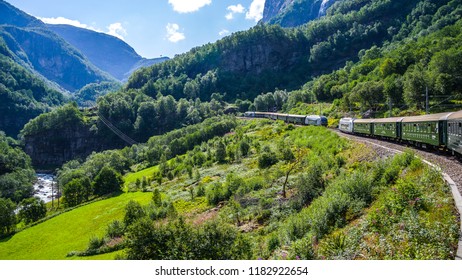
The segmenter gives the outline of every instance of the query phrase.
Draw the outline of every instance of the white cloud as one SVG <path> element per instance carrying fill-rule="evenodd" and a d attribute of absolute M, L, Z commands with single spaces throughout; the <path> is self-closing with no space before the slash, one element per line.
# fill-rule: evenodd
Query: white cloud
<path fill-rule="evenodd" d="M 241 4 L 237 4 L 239 5 L 232 5 L 227 8 L 227 10 L 228 10 L 234 13 L 244 13 L 245 9 Z"/>
<path fill-rule="evenodd" d="M 212 3 L 212 0 L 168 0 L 168 3 L 171 4 L 174 10 L 175 11 L 179 13 L 189 13 L 197 11 L 201 8 Z"/>
<path fill-rule="evenodd" d="M 126 30 L 122 25 L 121 23 L 114 23 L 107 26 L 108 30 L 107 34 L 111 35 L 118 38 L 122 40 L 124 40 L 124 36 L 128 35 Z"/>
<path fill-rule="evenodd" d="M 263 14 L 264 10 L 265 0 L 253 0 L 253 1 L 250 6 L 249 10 L 246 14 L 246 19 L 256 20 L 254 21 L 257 22 L 263 18 Z"/>
<path fill-rule="evenodd" d="M 62 17 L 50 18 L 41 18 L 39 17 L 40 20 L 47 24 L 63 24 L 70 25 L 95 31 L 100 32 L 104 32 L 100 30 L 91 26 L 82 23 L 77 20 L 73 20 Z"/>
<path fill-rule="evenodd" d="M 227 35 L 231 32 L 229 30 L 224 29 L 219 32 L 219 36 L 220 36 L 222 37 Z"/>
<path fill-rule="evenodd" d="M 166 27 L 167 33 L 167 39 L 171 42 L 176 43 L 186 38 L 184 34 L 184 33 L 179 32 L 179 30 L 180 28 L 178 24 L 173 23 L 168 23 Z"/>
<path fill-rule="evenodd" d="M 231 20 L 233 19 L 235 14 L 241 14 L 245 12 L 245 8 L 240 4 L 236 5 L 232 5 L 227 7 L 227 10 L 230 11 L 225 17 L 227 20 Z"/>
<path fill-rule="evenodd" d="M 68 19 L 63 17 L 58 17 L 54 18 L 38 18 L 45 23 L 50 24 L 63 24 L 75 26 L 81 28 L 88 29 L 96 32 L 105 33 L 109 35 L 111 35 L 118 38 L 124 41 L 124 37 L 128 34 L 126 30 L 121 23 L 114 23 L 110 24 L 107 28 L 107 31 L 102 30 L 86 24 L 82 23 L 77 20 Z"/>

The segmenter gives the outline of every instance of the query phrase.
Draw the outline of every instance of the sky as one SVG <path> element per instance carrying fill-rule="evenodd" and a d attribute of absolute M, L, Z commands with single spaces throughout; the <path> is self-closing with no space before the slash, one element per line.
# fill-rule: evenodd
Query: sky
<path fill-rule="evenodd" d="M 107 1 L 97 0 L 6 0 L 7 2 L 29 14 L 38 18 L 47 23 L 56 24 L 69 24 L 113 35 L 123 40 L 133 47 L 142 56 L 148 58 L 154 58 L 162 56 L 172 57 L 176 54 L 180 54 L 188 51 L 192 48 L 216 41 L 234 32 L 248 29 L 255 25 L 262 17 L 265 0 L 111 0 Z"/>

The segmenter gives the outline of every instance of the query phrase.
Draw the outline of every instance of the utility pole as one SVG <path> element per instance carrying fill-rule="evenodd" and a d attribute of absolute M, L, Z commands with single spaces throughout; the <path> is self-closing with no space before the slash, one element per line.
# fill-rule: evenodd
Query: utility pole
<path fill-rule="evenodd" d="M 426 113 L 428 116 L 429 112 L 429 98 L 428 85 L 426 88 Z"/>
<path fill-rule="evenodd" d="M 389 109 L 390 113 L 389 117 L 392 117 L 393 113 L 392 112 L 392 101 L 390 97 L 389 100 Z"/>
<path fill-rule="evenodd" d="M 52 179 L 52 209 L 54 209 L 54 176 Z"/>

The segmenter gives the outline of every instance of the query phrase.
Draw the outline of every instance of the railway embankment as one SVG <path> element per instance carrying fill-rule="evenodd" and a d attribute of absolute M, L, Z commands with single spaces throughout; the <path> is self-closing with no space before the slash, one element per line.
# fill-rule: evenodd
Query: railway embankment
<path fill-rule="evenodd" d="M 441 170 L 444 178 L 451 190 L 455 203 L 455 205 L 459 213 L 459 217 L 462 218 L 462 163 L 455 157 L 424 150 L 416 149 L 414 147 L 410 147 L 373 138 L 368 138 L 347 134 L 337 131 L 338 134 L 342 136 L 350 139 L 356 142 L 362 143 L 372 148 L 378 157 L 382 157 L 391 156 L 403 152 L 407 149 L 412 148 L 416 155 L 422 159 L 426 163 Z M 462 260 L 462 223 L 461 221 L 460 226 L 461 237 L 460 235 L 458 250 L 456 256 L 456 260 Z"/>

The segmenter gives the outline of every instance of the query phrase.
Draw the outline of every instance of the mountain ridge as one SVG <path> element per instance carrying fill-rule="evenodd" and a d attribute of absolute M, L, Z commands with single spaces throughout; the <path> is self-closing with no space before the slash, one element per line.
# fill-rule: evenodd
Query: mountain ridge
<path fill-rule="evenodd" d="M 95 65 L 102 70 L 110 74 L 120 81 L 126 81 L 132 73 L 141 67 L 147 67 L 157 63 L 160 63 L 169 59 L 168 57 L 148 59 L 141 56 L 128 44 L 122 40 L 111 35 L 69 25 L 61 24 L 47 24 L 46 27 L 60 36 L 80 51 Z"/>

